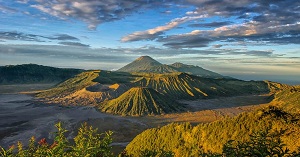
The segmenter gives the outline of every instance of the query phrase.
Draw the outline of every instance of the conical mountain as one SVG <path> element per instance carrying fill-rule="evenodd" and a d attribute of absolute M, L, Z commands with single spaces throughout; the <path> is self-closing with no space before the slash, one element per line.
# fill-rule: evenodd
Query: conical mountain
<path fill-rule="evenodd" d="M 162 64 L 159 62 L 148 56 L 141 56 L 132 62 L 123 67 L 116 71 L 127 72 L 137 72 L 154 73 L 168 73 L 177 72 L 176 70 L 171 67 L 167 65 Z"/>
<path fill-rule="evenodd" d="M 198 66 L 184 64 L 182 63 L 177 62 L 175 63 L 174 63 L 170 65 L 169 66 L 176 70 L 177 71 L 178 71 L 202 77 L 213 78 L 223 78 L 225 77 L 217 73 L 210 71 Z"/>
<path fill-rule="evenodd" d="M 198 66 L 188 65 L 181 63 L 177 62 L 173 64 L 169 65 L 162 64 L 159 62 L 148 56 L 141 56 L 132 62 L 121 68 L 117 71 L 126 72 L 137 72 L 154 73 L 158 73 L 162 74 L 165 73 L 182 72 L 202 77 L 211 78 L 226 78 L 226 77 L 214 72 L 204 69 L 203 68 Z"/>
<path fill-rule="evenodd" d="M 118 70 L 118 71 L 127 72 L 139 72 L 147 70 L 152 68 L 156 66 L 161 66 L 162 64 L 152 58 L 148 56 L 142 56 L 138 58 L 132 62 L 123 67 Z"/>
<path fill-rule="evenodd" d="M 123 115 L 131 115 L 135 116 L 146 115 L 155 115 L 174 112 L 180 111 L 182 108 L 177 103 L 172 101 L 163 95 L 159 93 L 155 90 L 151 88 L 139 87 L 133 87 L 123 94 L 117 98 L 108 101 L 103 103 L 102 104 L 100 108 L 103 112 L 105 112 Z"/>

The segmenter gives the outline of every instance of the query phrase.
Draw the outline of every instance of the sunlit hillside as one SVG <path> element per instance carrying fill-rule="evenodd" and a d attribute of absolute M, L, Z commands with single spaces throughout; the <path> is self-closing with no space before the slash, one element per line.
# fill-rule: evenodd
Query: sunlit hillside
<path fill-rule="evenodd" d="M 300 128 L 299 113 L 291 112 L 286 112 L 285 109 L 286 105 L 299 106 L 299 102 L 289 101 L 286 104 L 282 103 L 277 107 L 271 106 L 248 113 L 242 113 L 236 117 L 223 119 L 215 122 L 193 126 L 188 123 L 174 123 L 158 128 L 148 129 L 139 135 L 126 147 L 126 151 L 133 156 L 139 156 L 147 150 L 153 150 L 153 152 L 161 152 L 161 150 L 168 152 L 173 152 L 177 156 L 197 156 L 203 153 L 217 153 L 222 154 L 224 145 L 230 140 L 238 141 L 241 143 L 249 141 L 251 134 L 262 131 L 281 139 L 285 147 L 292 151 L 297 151 L 300 146 L 299 140 L 300 136 Z M 299 93 L 296 95 L 299 97 Z"/>
<path fill-rule="evenodd" d="M 107 100 L 112 100 L 116 98 L 122 99 L 123 102 L 128 99 L 118 98 L 132 87 L 146 87 L 152 91 L 155 91 L 156 95 L 163 95 L 174 100 L 185 99 L 189 99 L 193 100 L 198 99 L 204 99 L 220 97 L 268 93 L 269 91 L 267 83 L 260 81 L 245 81 L 233 79 L 218 79 L 204 78 L 183 73 L 171 73 L 165 74 L 147 73 L 132 73 L 101 71 L 86 71 L 64 82 L 49 90 L 39 92 L 36 96 L 46 103 L 50 103 L 66 105 L 84 105 L 101 106 L 101 103 Z M 141 102 L 144 100 L 138 100 L 134 102 Z M 136 97 L 136 99 L 140 99 L 143 97 Z M 121 101 L 115 100 L 112 102 L 119 102 Z M 162 112 L 154 112 L 157 114 Z"/>
<path fill-rule="evenodd" d="M 183 111 L 184 107 L 166 96 L 159 93 L 155 90 L 151 88 L 143 87 L 133 87 L 127 91 L 117 98 L 112 100 L 101 103 L 100 107 L 101 111 L 111 113 L 125 115 L 151 115 L 169 113 Z"/>

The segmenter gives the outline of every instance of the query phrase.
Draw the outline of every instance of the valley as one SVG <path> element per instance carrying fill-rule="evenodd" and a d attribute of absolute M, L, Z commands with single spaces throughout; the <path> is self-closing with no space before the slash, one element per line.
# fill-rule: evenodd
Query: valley
<path fill-rule="evenodd" d="M 114 143 L 113 149 L 116 153 L 120 153 L 131 140 L 140 133 L 147 129 L 165 125 L 174 122 L 190 122 L 194 124 L 205 123 L 211 122 L 222 119 L 225 117 L 232 117 L 242 112 L 247 112 L 252 111 L 264 105 L 264 103 L 268 103 L 267 97 L 263 96 L 257 99 L 258 96 L 227 97 L 217 99 L 186 101 L 183 103 L 188 104 L 194 109 L 189 112 L 151 116 L 133 117 L 112 115 L 98 112 L 93 107 L 67 107 L 52 105 L 42 105 L 34 104 L 33 97 L 24 95 L 14 94 L 0 94 L 1 119 L 0 124 L 1 128 L 0 133 L 0 145 L 2 146 L 14 144 L 16 141 L 20 141 L 26 144 L 31 136 L 34 136 L 38 139 L 45 137 L 50 140 L 53 135 L 48 132 L 55 132 L 53 125 L 60 120 L 66 128 L 66 129 L 71 131 L 67 138 L 72 138 L 76 133 L 72 131 L 79 127 L 81 123 L 85 122 L 99 129 L 100 132 L 104 132 L 111 129 L 114 133 L 113 135 Z M 224 108 L 218 104 L 221 102 L 227 105 Z"/>

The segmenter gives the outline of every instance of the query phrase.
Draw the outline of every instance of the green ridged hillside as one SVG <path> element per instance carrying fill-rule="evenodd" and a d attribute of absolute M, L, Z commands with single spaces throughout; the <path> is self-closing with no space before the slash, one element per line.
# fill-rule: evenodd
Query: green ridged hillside
<path fill-rule="evenodd" d="M 169 74 L 146 74 L 139 80 L 134 83 L 140 86 L 152 88 L 171 97 L 175 99 L 191 99 L 208 98 L 212 98 L 220 96 L 233 96 L 250 94 L 254 94 L 265 93 L 269 92 L 268 84 L 262 81 L 245 81 L 233 79 L 216 79 L 204 78 L 191 75 L 184 73 L 173 73 Z"/>
<path fill-rule="evenodd" d="M 141 156 L 145 151 L 150 150 L 154 152 L 161 152 L 159 151 L 172 152 L 176 156 L 200 156 L 200 154 L 211 152 L 220 154 L 225 143 L 226 143 L 230 140 L 238 141 L 242 143 L 250 140 L 250 135 L 260 131 L 268 132 L 270 134 L 274 134 L 279 137 L 289 150 L 296 151 L 300 145 L 299 138 L 300 140 L 300 118 L 299 114 L 292 114 L 275 107 L 269 107 L 267 108 L 248 113 L 243 113 L 236 117 L 223 119 L 212 123 L 200 124 L 196 126 L 193 126 L 188 123 L 174 123 L 158 128 L 148 129 L 134 138 L 127 146 L 125 150 L 129 155 L 136 156 Z"/>
<path fill-rule="evenodd" d="M 300 147 L 300 96 L 300 86 L 293 86 L 272 82 L 266 82 L 271 90 L 274 94 L 274 99 L 266 107 L 247 113 L 242 113 L 235 117 L 222 119 L 214 122 L 193 126 L 188 123 L 174 123 L 158 128 L 149 129 L 138 135 L 127 145 L 126 150 L 127 153 L 134 156 L 139 156 L 151 149 L 152 152 L 161 152 L 162 150 L 166 152 L 171 152 L 176 156 L 199 156 L 199 154 L 210 153 L 222 153 L 224 144 L 231 140 L 241 143 L 248 142 L 251 134 L 259 132 L 268 132 L 268 134 L 280 138 L 285 148 L 288 148 L 289 150 L 299 152 L 298 148 Z"/>
<path fill-rule="evenodd" d="M 96 71 L 86 71 L 71 78 L 51 89 L 42 91 L 36 95 L 47 103 L 66 105 L 83 105 L 98 106 L 102 104 L 101 111 L 117 114 L 130 115 L 144 115 L 159 114 L 176 112 L 181 109 L 176 107 L 176 105 L 170 105 L 175 103 L 168 100 L 186 100 L 205 99 L 223 97 L 269 93 L 270 89 L 276 91 L 277 88 L 267 82 L 259 81 L 245 81 L 229 78 L 213 78 L 201 77 L 181 72 L 166 73 L 134 72 L 131 73 L 119 71 Z M 128 65 L 125 69 L 131 69 L 135 67 L 142 71 L 146 69 L 150 69 L 158 66 L 168 68 L 169 66 L 160 63 L 148 56 L 143 56 Z M 181 68 L 183 67 L 201 69 L 200 67 L 191 66 L 175 63 L 173 68 Z M 164 71 L 164 68 L 154 70 L 157 71 Z M 140 90 L 132 87 L 142 87 Z"/>
<path fill-rule="evenodd" d="M 273 88 L 277 90 L 274 95 L 274 98 L 271 103 L 278 106 L 282 107 L 285 111 L 293 113 L 300 113 L 300 85 L 296 86 L 291 86 L 283 84 L 271 82 L 272 83 L 270 83 Z"/>
<path fill-rule="evenodd" d="M 115 114 L 126 115 L 138 116 L 145 115 L 154 115 L 168 113 L 176 112 L 181 111 L 183 107 L 179 106 L 176 102 L 172 101 L 165 96 L 159 93 L 153 89 L 151 88 L 137 87 L 133 87 L 127 91 L 117 98 L 105 102 L 100 105 L 100 107 L 101 111 Z"/>
<path fill-rule="evenodd" d="M 58 97 L 62 97 L 75 92 L 81 89 L 95 84 L 97 82 L 93 82 L 93 80 L 100 76 L 99 75 L 100 71 L 87 71 L 79 74 L 59 84 L 53 88 L 41 92 L 36 95 L 38 97 L 45 98 Z"/>
<path fill-rule="evenodd" d="M 37 97 L 42 98 L 48 103 L 67 105 L 88 105 L 97 106 L 104 101 L 114 99 L 125 93 L 128 90 L 133 87 L 144 87 L 151 88 L 169 98 L 174 100 L 187 99 L 193 100 L 196 99 L 204 99 L 221 97 L 226 96 L 233 96 L 254 94 L 269 93 L 269 87 L 266 82 L 258 81 L 245 81 L 233 79 L 214 79 L 195 76 L 184 73 L 168 73 L 164 74 L 150 73 L 128 73 L 122 72 L 100 71 L 86 71 L 71 78 L 51 89 L 43 91 L 37 94 Z M 138 115 L 141 113 L 133 113 Z M 138 100 L 142 102 L 144 100 Z M 128 100 L 125 99 L 121 101 Z"/>

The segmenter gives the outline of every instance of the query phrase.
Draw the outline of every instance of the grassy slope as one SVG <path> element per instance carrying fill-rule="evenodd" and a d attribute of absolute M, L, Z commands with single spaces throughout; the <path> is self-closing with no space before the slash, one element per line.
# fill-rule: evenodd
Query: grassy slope
<path fill-rule="evenodd" d="M 143 75 L 143 78 L 135 82 L 140 86 L 152 88 L 171 97 L 175 99 L 192 99 L 207 98 L 211 98 L 219 96 L 232 96 L 248 94 L 256 94 L 266 92 L 268 92 L 268 87 L 265 82 L 253 81 L 244 81 L 231 79 L 215 79 L 203 78 L 183 73 L 174 73 L 170 74 L 153 74 Z"/>
<path fill-rule="evenodd" d="M 47 103 L 51 103 L 63 105 L 90 105 L 94 106 L 98 105 L 98 103 L 108 99 L 116 98 L 117 97 L 126 91 L 130 88 L 130 81 L 136 79 L 136 77 L 130 74 L 121 72 L 99 71 L 86 71 L 71 78 L 53 88 L 48 90 L 42 91 L 37 95 L 37 97 L 45 99 Z M 101 90 L 102 86 L 105 89 Z"/>
<path fill-rule="evenodd" d="M 156 73 L 161 74 L 167 73 L 180 72 L 174 69 L 174 68 L 167 65 L 158 65 L 160 66 L 156 66 L 150 67 L 146 69 L 137 71 L 138 72 L 152 73 Z"/>
<path fill-rule="evenodd" d="M 58 97 L 62 97 L 75 92 L 79 90 L 88 86 L 95 85 L 93 84 L 97 83 L 92 81 L 99 76 L 99 72 L 101 71 L 87 71 L 82 73 L 81 73 L 72 78 L 65 81 L 53 88 L 45 91 L 43 91 L 38 94 L 37 93 L 37 97 L 44 98 Z"/>
<path fill-rule="evenodd" d="M 133 141 L 126 147 L 126 151 L 130 154 L 139 156 L 142 151 L 147 150 L 154 150 L 158 151 L 162 148 L 167 151 L 173 151 L 178 156 L 192 156 L 204 150 L 206 152 L 210 151 L 213 152 L 221 153 L 223 145 L 229 140 L 237 140 L 243 142 L 249 140 L 249 135 L 252 133 L 269 128 L 271 132 L 285 130 L 284 134 L 280 137 L 290 150 L 296 150 L 300 146 L 300 142 L 298 140 L 300 137 L 300 125 L 299 116 L 292 116 L 288 113 L 286 117 L 294 117 L 292 118 L 285 118 L 278 116 L 267 109 L 249 113 L 244 113 L 234 118 L 227 118 L 223 120 L 205 124 L 200 124 L 194 127 L 187 123 L 179 124 L 174 123 L 160 128 L 155 128 L 147 130 L 135 137 Z"/>
<path fill-rule="evenodd" d="M 172 101 L 151 88 L 135 87 L 133 87 L 117 98 L 103 103 L 101 106 L 101 110 L 105 112 L 124 115 L 139 115 L 137 116 L 143 115 L 147 115 L 160 114 L 173 112 L 180 111 L 181 109 L 176 102 Z"/>
<path fill-rule="evenodd" d="M 296 86 L 289 86 L 284 84 L 276 83 L 270 83 L 272 84 L 271 87 L 276 90 L 277 88 L 277 92 L 275 92 L 274 97 L 274 98 L 271 103 L 275 105 L 279 106 L 285 110 L 285 111 L 293 113 L 300 113 L 300 85 Z"/>
<path fill-rule="evenodd" d="M 162 148 L 167 151 L 173 151 L 178 156 L 194 156 L 201 151 L 201 150 L 221 153 L 223 145 L 229 140 L 237 140 L 243 142 L 249 140 L 249 135 L 255 132 L 268 129 L 271 132 L 282 131 L 283 133 L 280 137 L 289 149 L 293 151 L 300 147 L 300 127 L 299 102 L 300 92 L 291 91 L 291 89 L 299 89 L 299 86 L 290 86 L 281 84 L 271 83 L 270 85 L 277 88 L 278 91 L 275 95 L 275 99 L 270 104 L 277 106 L 277 108 L 273 107 L 269 107 L 248 113 L 243 113 L 233 118 L 227 118 L 215 122 L 204 124 L 200 124 L 194 127 L 187 123 L 181 124 L 175 123 L 159 128 L 148 129 L 136 137 L 126 148 L 126 150 L 129 154 L 138 155 L 145 150 L 158 150 Z M 279 105 L 278 102 L 282 102 Z"/>

